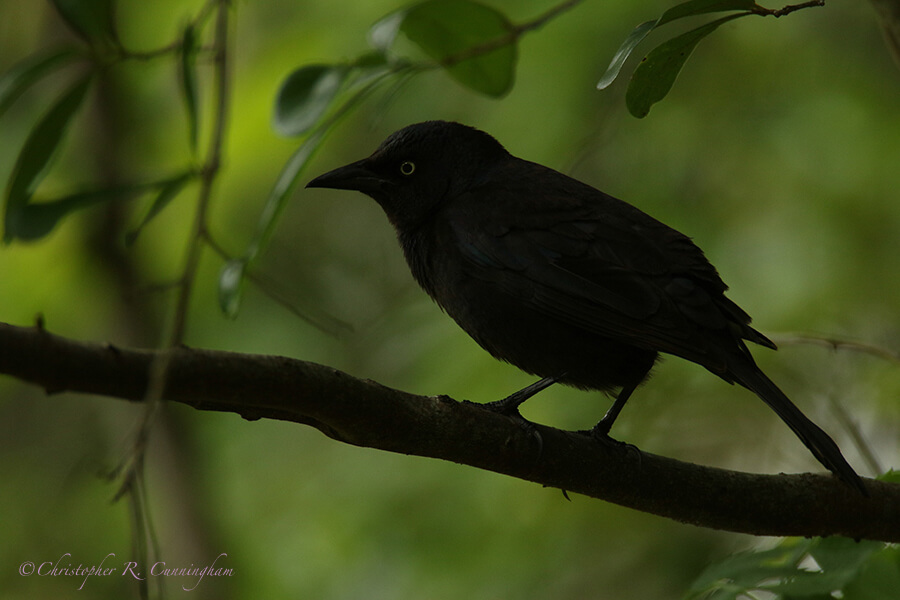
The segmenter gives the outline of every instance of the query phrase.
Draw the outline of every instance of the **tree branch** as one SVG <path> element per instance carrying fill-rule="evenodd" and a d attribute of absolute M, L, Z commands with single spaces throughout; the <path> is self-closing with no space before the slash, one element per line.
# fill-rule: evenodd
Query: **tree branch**
<path fill-rule="evenodd" d="M 172 351 L 164 398 L 203 410 L 234 412 L 248 419 L 270 418 L 310 425 L 336 440 L 359 446 L 447 460 L 590 496 L 694 525 L 760 535 L 838 536 L 900 542 L 900 485 L 866 479 L 870 495 L 867 499 L 827 474 L 761 475 L 729 471 L 686 463 L 640 451 L 627 445 L 601 445 L 587 436 L 536 425 L 544 446 L 540 449 L 534 437 L 508 419 L 471 403 L 459 402 L 445 396 L 418 396 L 353 377 L 330 367 L 283 357 L 180 348 Z M 157 352 L 75 341 L 50 334 L 39 325 L 28 329 L 0 323 L 0 372 L 43 387 L 49 393 L 68 391 L 98 394 L 134 401 L 145 398 L 149 371 Z"/>

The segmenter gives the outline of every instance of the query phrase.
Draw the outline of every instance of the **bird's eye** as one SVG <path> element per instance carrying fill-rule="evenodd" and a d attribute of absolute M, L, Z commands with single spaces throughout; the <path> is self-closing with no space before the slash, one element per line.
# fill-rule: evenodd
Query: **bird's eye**
<path fill-rule="evenodd" d="M 415 170 L 415 164 L 410 161 L 405 161 L 400 164 L 400 173 L 405 176 L 411 175 Z"/>

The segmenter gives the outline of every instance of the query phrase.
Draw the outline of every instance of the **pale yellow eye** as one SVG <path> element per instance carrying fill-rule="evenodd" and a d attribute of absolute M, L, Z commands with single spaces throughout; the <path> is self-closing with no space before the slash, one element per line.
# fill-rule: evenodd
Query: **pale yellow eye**
<path fill-rule="evenodd" d="M 400 166 L 400 171 L 402 175 L 407 176 L 411 175 L 415 170 L 415 164 L 410 161 L 403 161 Z"/>

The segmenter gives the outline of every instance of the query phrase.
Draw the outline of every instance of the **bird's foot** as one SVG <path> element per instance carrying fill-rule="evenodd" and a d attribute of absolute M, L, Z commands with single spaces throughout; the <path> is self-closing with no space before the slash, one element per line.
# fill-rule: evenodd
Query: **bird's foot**
<path fill-rule="evenodd" d="M 589 437 L 598 442 L 605 445 L 619 447 L 626 446 L 626 443 L 616 440 L 609 435 L 611 424 L 604 419 L 599 422 L 593 427 L 587 430 L 579 430 L 575 433 Z"/>
<path fill-rule="evenodd" d="M 538 459 L 542 456 L 543 444 L 543 440 L 534 423 L 524 418 L 519 412 L 518 407 L 521 402 L 517 402 L 518 398 L 513 398 L 516 394 L 510 396 L 501 400 L 481 404 L 482 407 L 492 412 L 503 415 L 507 417 L 528 435 L 534 438 L 537 444 L 538 451 L 537 453 Z"/>
<path fill-rule="evenodd" d="M 612 438 L 609 434 L 609 427 L 602 421 L 590 429 L 577 431 L 576 433 L 586 436 L 603 445 L 611 448 L 620 449 L 630 453 L 634 453 L 640 463 L 641 457 L 641 450 L 635 445 Z"/>

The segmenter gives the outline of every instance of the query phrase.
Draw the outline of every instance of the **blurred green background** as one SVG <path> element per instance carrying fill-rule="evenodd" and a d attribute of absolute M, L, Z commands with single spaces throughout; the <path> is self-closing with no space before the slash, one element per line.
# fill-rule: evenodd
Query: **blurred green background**
<path fill-rule="evenodd" d="M 627 75 L 603 93 L 593 89 L 617 47 L 635 24 L 660 15 L 669 2 L 586 2 L 521 40 L 515 88 L 501 101 L 477 96 L 437 71 L 426 73 L 389 98 L 378 97 L 339 126 L 302 180 L 370 153 L 389 132 L 412 122 L 436 118 L 461 121 L 487 130 L 516 155 L 557 168 L 626 200 L 696 239 L 732 289 L 730 295 L 768 336 L 803 330 L 900 349 L 900 73 L 885 48 L 873 10 L 865 2 L 834 3 L 779 19 L 748 18 L 727 24 L 701 43 L 669 96 L 641 121 L 628 116 L 623 100 Z M 147 462 L 148 493 L 162 557 L 170 566 L 206 565 L 222 552 L 233 577 L 206 579 L 190 593 L 171 579 L 169 597 L 367 599 L 615 598 L 624 600 L 678 598 L 706 564 L 738 550 L 763 546 L 772 541 L 690 527 L 586 498 L 458 465 L 346 446 L 303 426 L 167 406 L 153 434 Z M 361 195 L 299 188 L 258 269 L 295 302 L 352 323 L 354 333 L 335 339 L 304 323 L 250 285 L 237 320 L 222 317 L 214 293 L 220 258 L 206 251 L 190 315 L 187 343 L 192 346 L 290 356 L 322 363 L 411 392 L 485 401 L 498 399 L 533 380 L 489 357 L 416 288 L 379 206 Z M 88 579 L 18 575 L 24 561 L 98 564 L 110 552 L 114 567 L 132 559 L 128 506 L 110 502 L 117 488 L 100 476 L 124 458 L 143 409 L 117 399 L 51 394 L 6 377 L 0 380 L 0 579 L 4 598 L 122 598 L 136 595 L 134 584 L 121 576 Z M 148 288 L 174 280 L 181 267 L 196 194 L 193 184 L 126 250 L 120 233 L 140 220 L 146 204 L 94 208 L 74 215 L 38 244 L 13 243 L 0 249 L 0 321 L 27 326 L 41 312 L 50 331 L 75 338 L 142 347 L 161 343 L 173 295 Z M 224 166 L 210 211 L 213 234 L 233 254 L 244 250 L 273 181 L 298 142 L 277 137 L 269 126 L 274 95 L 284 77 L 300 65 L 349 59 L 365 51 L 368 26 L 400 5 L 393 0 L 237 2 L 234 34 L 233 97 Z M 651 452 L 714 466 L 764 472 L 821 470 L 784 424 L 750 393 L 727 385 L 697 366 L 672 358 L 664 362 L 617 422 L 612 435 Z M 122 181 L 174 172 L 189 159 L 186 124 L 171 60 L 116 66 L 93 95 L 42 189 L 51 193 L 95 181 Z M 862 475 L 874 474 L 847 432 L 857 427 L 884 469 L 896 463 L 900 368 L 867 354 L 788 344 L 780 352 L 756 351 L 760 364 L 811 418 L 832 434 Z M 0 72 L 33 52 L 71 39 L 49 3 L 0 0 Z M 171 42 L 201 1 L 119 2 L 120 37 L 133 49 L 152 49 Z M 0 179 L 6 181 L 30 127 L 71 78 L 64 73 L 41 83 L 0 119 Z M 567 429 L 587 428 L 604 414 L 607 397 L 553 387 L 523 407 L 526 418 Z M 490 0 L 516 22 L 532 19 L 552 5 L 535 0 Z M 210 80 L 204 78 L 200 98 L 209 102 Z"/>

